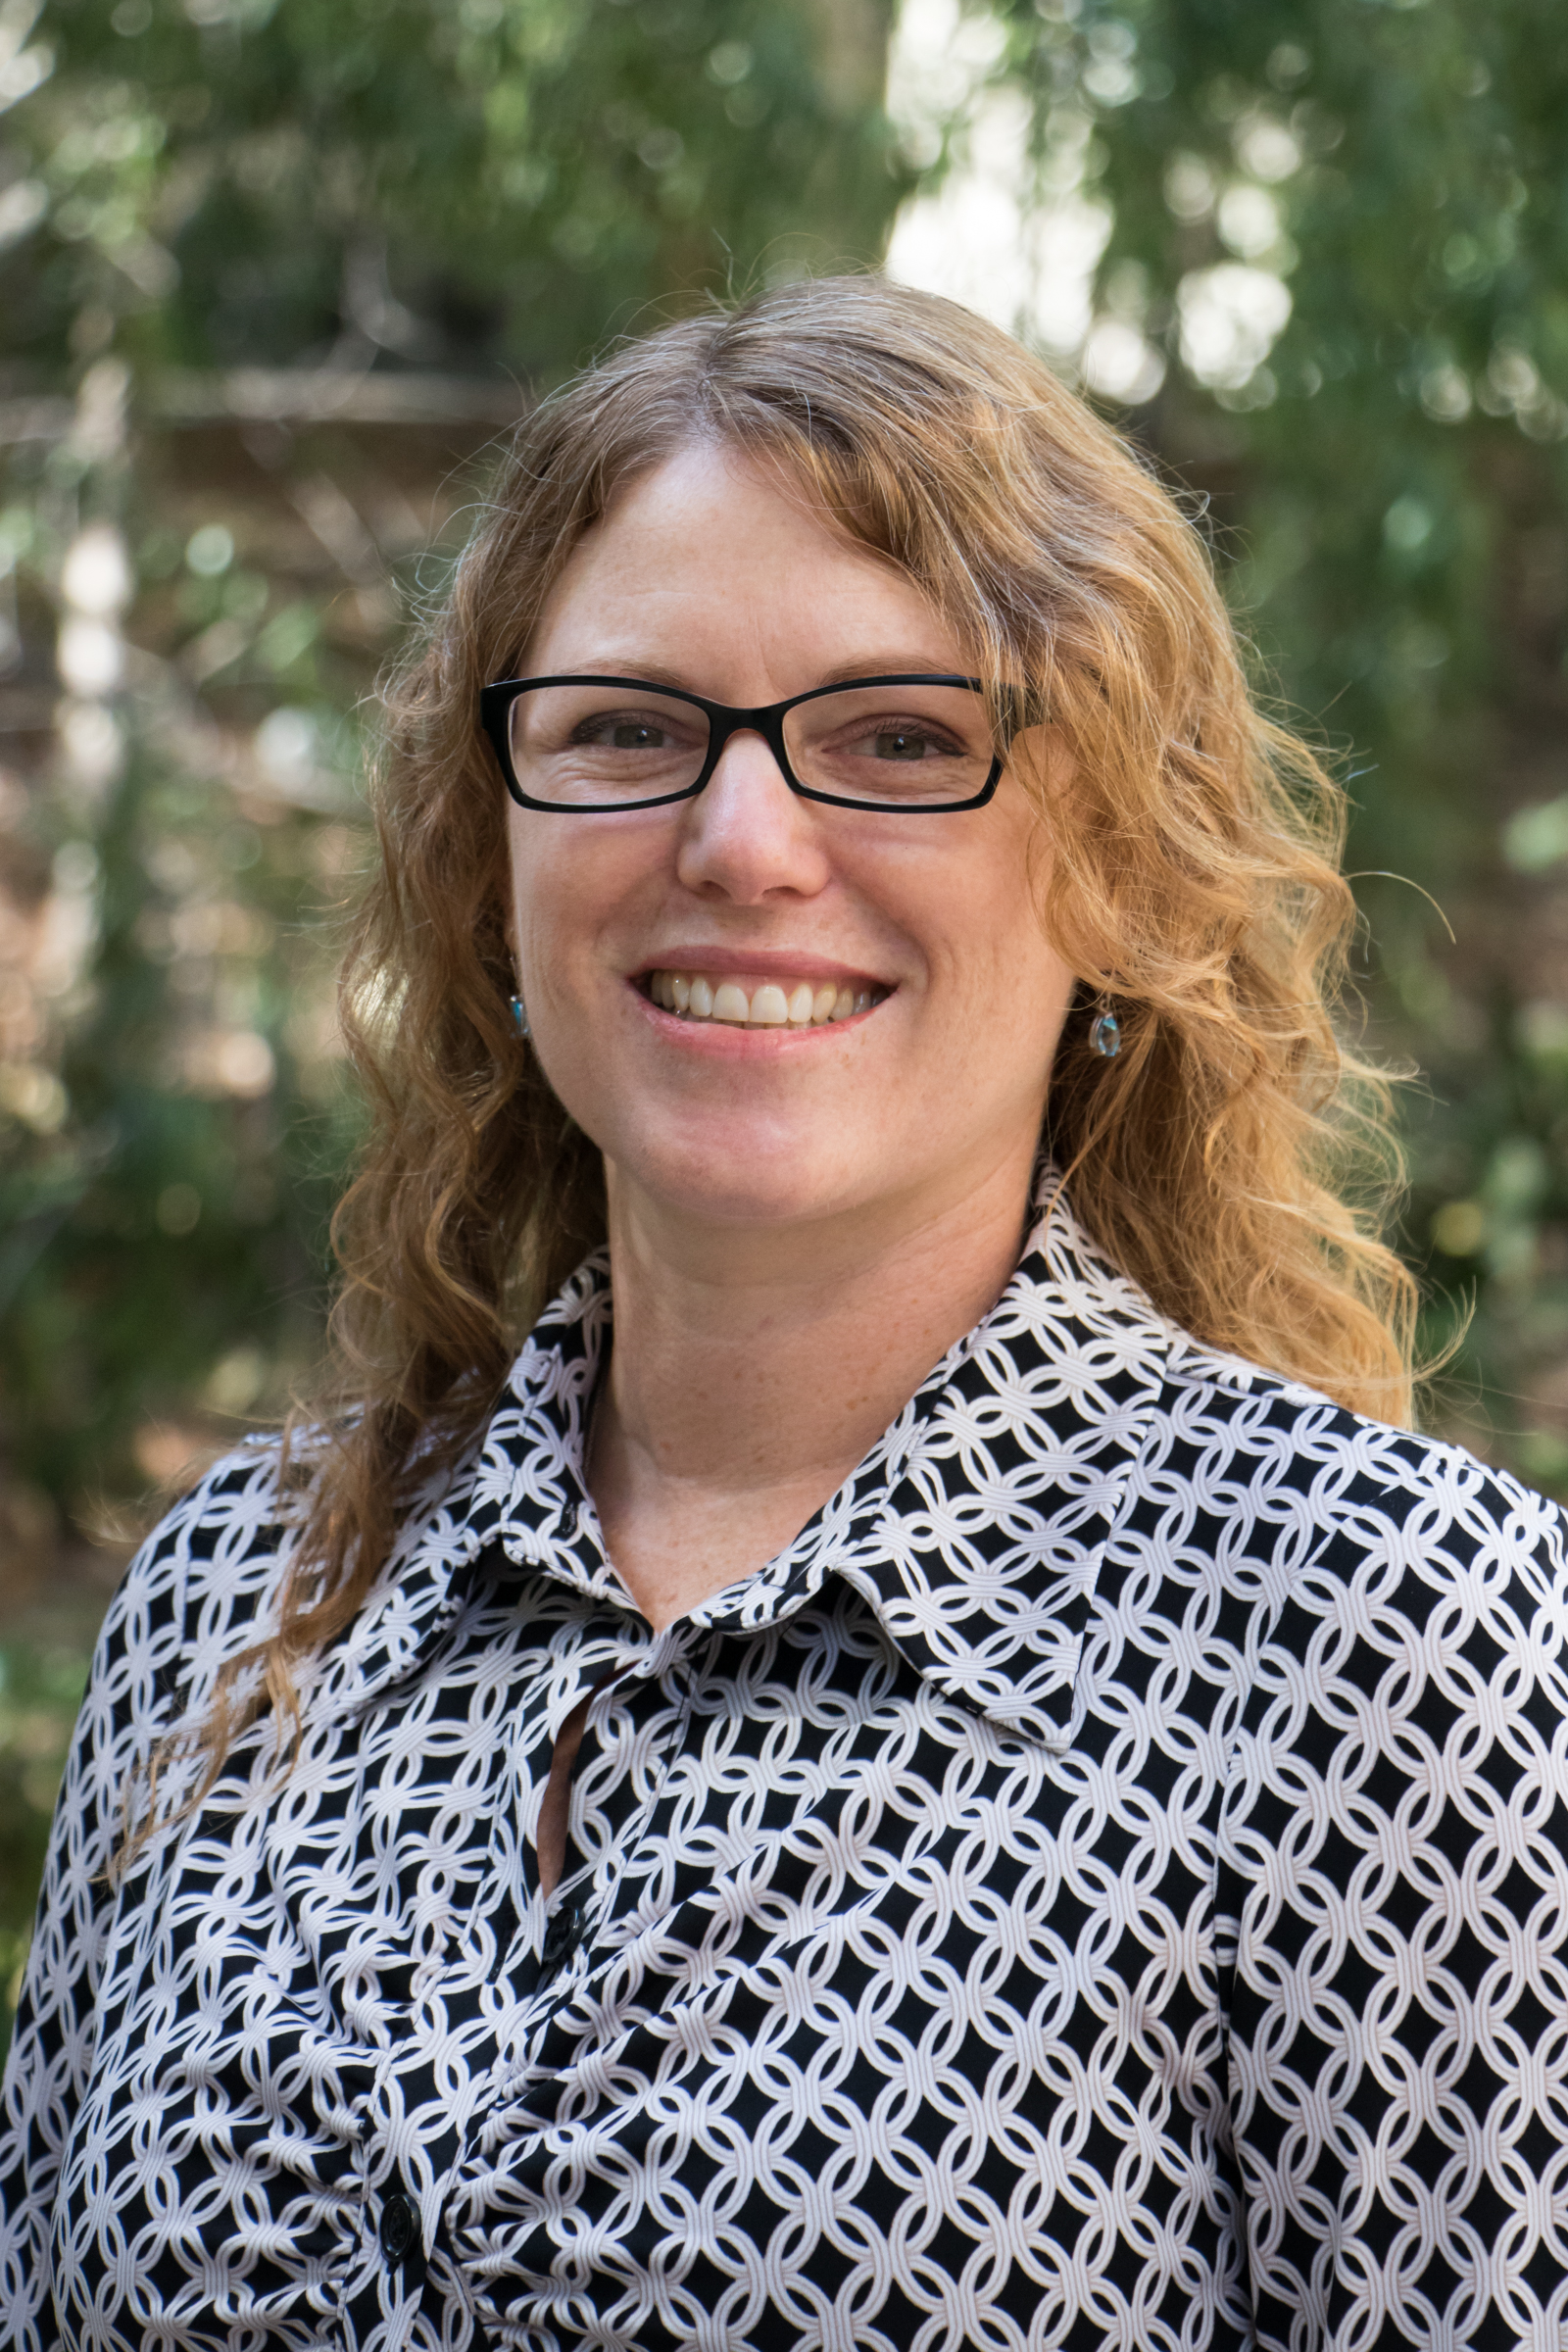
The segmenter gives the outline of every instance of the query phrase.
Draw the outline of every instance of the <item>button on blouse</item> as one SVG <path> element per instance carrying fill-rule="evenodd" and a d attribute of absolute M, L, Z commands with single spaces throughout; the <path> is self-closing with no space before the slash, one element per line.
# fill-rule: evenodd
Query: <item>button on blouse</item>
<path fill-rule="evenodd" d="M 591 1260 L 539 1324 L 474 1457 L 410 1513 L 376 1592 L 309 1678 L 299 1760 L 283 1777 L 262 1721 L 194 1813 L 149 1841 L 118 1889 L 104 1881 L 128 1775 L 264 1624 L 288 1555 L 268 1445 L 221 1463 L 149 1540 L 108 1616 L 65 1786 L 6 2082 L 0 2149 L 0 2312 L 22 2352 L 233 2352 L 249 2344 L 356 2352 L 1034 2347 L 1348 2352 L 1440 2343 L 1559 2351 L 1568 2334 L 1568 1593 L 1562 1514 L 1500 1474 L 1195 1346 L 1095 1256 L 1056 1195 L 998 1307 L 939 1366 L 846 1486 L 782 1555 L 655 1636 L 616 1579 L 581 1480 L 582 1425 L 610 1333 L 607 1269 Z M 561 1881 L 545 1897 L 535 1838 L 556 1737 L 586 1699 Z"/>

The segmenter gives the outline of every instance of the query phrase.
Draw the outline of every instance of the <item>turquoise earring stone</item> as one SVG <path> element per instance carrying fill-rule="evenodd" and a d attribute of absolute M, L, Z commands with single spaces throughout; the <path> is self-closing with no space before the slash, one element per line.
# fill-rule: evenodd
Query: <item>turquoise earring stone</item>
<path fill-rule="evenodd" d="M 1095 1052 L 1105 1059 L 1114 1058 L 1119 1053 L 1121 1046 L 1121 1031 L 1119 1021 L 1114 1013 L 1107 1010 L 1101 1013 L 1094 1023 L 1091 1034 L 1091 1041 Z"/>
<path fill-rule="evenodd" d="M 531 1035 L 524 1004 L 520 996 L 514 995 L 509 1000 L 517 1034 L 525 1039 Z"/>

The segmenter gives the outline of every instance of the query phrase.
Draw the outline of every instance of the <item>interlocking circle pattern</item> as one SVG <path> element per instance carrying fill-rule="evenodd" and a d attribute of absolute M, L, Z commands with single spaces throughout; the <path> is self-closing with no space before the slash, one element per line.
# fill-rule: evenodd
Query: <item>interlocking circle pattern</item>
<path fill-rule="evenodd" d="M 580 1481 L 581 1420 L 610 1329 L 607 1271 L 591 1260 L 539 1326 L 473 1462 L 416 1511 L 371 1603 L 312 1676 L 300 1762 L 281 1782 L 263 1723 L 192 1818 L 151 1842 L 118 1894 L 103 1880 L 127 1775 L 266 1619 L 286 1550 L 267 1444 L 223 1462 L 147 1544 L 109 1614 L 67 1779 L 5 2094 L 0 2305 L 19 2352 L 993 2352 L 1563 2351 L 1568 2334 L 1568 1599 L 1562 1514 L 1501 1475 L 1196 1347 L 1093 1255 L 1058 1198 L 998 1307 L 937 1369 L 854 1478 L 780 1558 L 656 1638 L 625 1601 Z M 546 1905 L 534 1835 L 556 1731 L 583 1696 L 593 1698 L 572 1795 L 566 1876 Z"/>

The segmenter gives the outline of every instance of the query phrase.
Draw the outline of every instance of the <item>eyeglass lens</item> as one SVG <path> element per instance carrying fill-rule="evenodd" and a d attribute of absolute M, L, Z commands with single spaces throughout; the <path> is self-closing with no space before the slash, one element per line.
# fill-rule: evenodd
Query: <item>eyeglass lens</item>
<path fill-rule="evenodd" d="M 967 688 L 920 685 L 848 687 L 799 704 L 785 714 L 783 737 L 796 779 L 808 789 L 842 799 L 889 806 L 933 806 L 969 800 L 984 789 L 993 760 L 982 699 Z M 565 808 L 629 808 L 690 790 L 709 758 L 710 726 L 703 710 L 655 689 L 620 685 L 549 684 L 520 693 L 511 706 L 511 751 L 517 782 L 528 798 Z"/>

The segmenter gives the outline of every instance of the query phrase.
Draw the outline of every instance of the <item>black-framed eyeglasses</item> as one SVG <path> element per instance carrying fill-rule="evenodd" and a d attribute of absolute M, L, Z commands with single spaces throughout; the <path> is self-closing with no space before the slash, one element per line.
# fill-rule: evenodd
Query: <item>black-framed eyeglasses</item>
<path fill-rule="evenodd" d="M 979 680 L 950 673 L 893 673 L 814 689 L 769 706 L 744 710 L 636 678 L 588 674 L 502 680 L 481 689 L 480 715 L 512 798 L 523 808 L 594 813 L 657 807 L 696 797 L 708 785 L 732 735 L 751 730 L 762 736 L 791 790 L 808 800 L 874 812 L 941 813 L 979 808 L 992 799 L 1003 771 Z"/>

